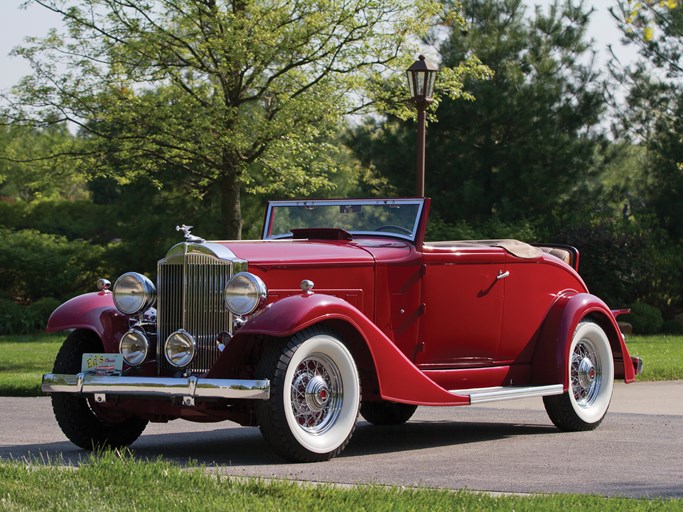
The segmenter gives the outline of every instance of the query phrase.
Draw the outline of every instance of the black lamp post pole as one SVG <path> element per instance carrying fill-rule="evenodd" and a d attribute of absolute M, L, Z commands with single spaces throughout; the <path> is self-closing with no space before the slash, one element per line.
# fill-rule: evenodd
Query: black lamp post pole
<path fill-rule="evenodd" d="M 417 120 L 417 160 L 416 193 L 417 197 L 424 197 L 425 193 L 425 171 L 426 149 L 426 111 L 432 100 L 435 79 L 438 72 L 438 68 L 426 60 L 424 56 L 420 55 L 418 60 L 411 65 L 407 72 L 407 77 L 412 98 L 416 105 L 418 113 Z"/>
<path fill-rule="evenodd" d="M 419 197 L 424 197 L 425 193 L 425 173 L 426 151 L 426 110 L 429 103 L 425 100 L 415 102 L 418 110 L 417 123 L 417 164 L 416 187 L 416 195 Z"/>

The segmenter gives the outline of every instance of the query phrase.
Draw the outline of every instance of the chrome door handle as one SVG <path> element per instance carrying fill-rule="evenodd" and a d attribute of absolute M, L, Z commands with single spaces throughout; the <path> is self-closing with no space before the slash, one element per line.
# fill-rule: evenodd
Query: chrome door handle
<path fill-rule="evenodd" d="M 497 275 L 496 279 L 499 280 L 506 278 L 510 275 L 510 272 L 508 271 L 504 272 L 500 271 L 498 277 Z"/>

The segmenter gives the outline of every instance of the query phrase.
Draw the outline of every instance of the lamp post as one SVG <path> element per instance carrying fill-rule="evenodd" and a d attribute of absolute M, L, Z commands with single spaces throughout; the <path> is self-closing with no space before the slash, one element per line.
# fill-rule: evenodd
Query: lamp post
<path fill-rule="evenodd" d="M 420 55 L 418 59 L 407 70 L 407 77 L 410 90 L 411 98 L 416 104 L 418 112 L 417 124 L 418 128 L 416 194 L 419 197 L 424 197 L 425 179 L 425 157 L 426 135 L 426 110 L 432 99 L 436 77 L 438 73 L 438 67 L 426 60 L 424 56 Z"/>

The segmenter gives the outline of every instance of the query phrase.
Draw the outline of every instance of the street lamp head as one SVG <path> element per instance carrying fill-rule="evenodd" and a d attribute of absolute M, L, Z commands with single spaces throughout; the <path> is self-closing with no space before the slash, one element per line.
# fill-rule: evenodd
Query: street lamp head
<path fill-rule="evenodd" d="M 435 81 L 438 71 L 438 67 L 430 62 L 421 54 L 418 59 L 408 68 L 406 73 L 412 99 L 416 101 L 430 101 L 433 94 Z"/>

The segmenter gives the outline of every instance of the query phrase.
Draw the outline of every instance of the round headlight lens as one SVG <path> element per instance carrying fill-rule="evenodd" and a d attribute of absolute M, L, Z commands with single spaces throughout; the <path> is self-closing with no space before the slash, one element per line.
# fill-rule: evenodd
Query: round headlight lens
<path fill-rule="evenodd" d="M 165 356 L 168 362 L 173 366 L 181 368 L 189 365 L 195 355 L 196 347 L 196 342 L 193 336 L 185 330 L 180 329 L 169 336 L 165 343 Z"/>
<path fill-rule="evenodd" d="M 267 299 L 268 291 L 266 286 L 262 280 L 257 276 L 248 272 L 241 272 L 236 274 L 230 279 L 225 288 L 224 293 L 225 302 L 226 306 L 233 314 L 241 316 L 250 314 L 260 307 L 264 305 Z"/>
<path fill-rule="evenodd" d="M 147 356 L 149 349 L 149 342 L 142 330 L 138 329 L 130 329 L 121 339 L 119 345 L 119 350 L 127 364 L 131 366 L 138 366 L 143 363 Z"/>
<path fill-rule="evenodd" d="M 115 283 L 113 289 L 113 296 L 115 305 L 119 311 L 127 315 L 131 315 L 143 312 L 154 304 L 156 296 L 156 291 L 154 285 L 148 278 L 141 274 L 134 272 L 129 272 L 120 276 Z"/>

